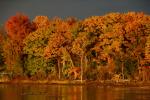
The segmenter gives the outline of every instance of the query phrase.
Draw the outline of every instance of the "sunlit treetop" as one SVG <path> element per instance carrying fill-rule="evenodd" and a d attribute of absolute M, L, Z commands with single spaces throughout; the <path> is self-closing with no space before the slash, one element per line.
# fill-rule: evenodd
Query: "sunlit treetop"
<path fill-rule="evenodd" d="M 90 32 L 96 34 L 102 33 L 101 32 L 101 30 L 100 30 L 102 26 L 100 25 L 102 24 L 101 21 L 101 16 L 91 16 L 93 17 L 86 18 L 86 19 L 82 21 L 82 26 L 81 24 L 82 31 L 86 32 Z"/>
<path fill-rule="evenodd" d="M 73 17 L 68 17 L 64 20 L 71 26 L 73 26 L 76 22 L 77 24 L 78 19 L 77 21 L 77 18 Z"/>
<path fill-rule="evenodd" d="M 36 16 L 33 20 L 34 24 L 35 22 L 36 28 L 41 28 L 46 27 L 50 25 L 50 21 L 48 17 L 46 16 Z"/>

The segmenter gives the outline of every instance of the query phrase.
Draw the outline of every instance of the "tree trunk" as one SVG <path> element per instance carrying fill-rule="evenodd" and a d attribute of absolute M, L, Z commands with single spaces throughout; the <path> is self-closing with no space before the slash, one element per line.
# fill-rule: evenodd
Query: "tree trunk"
<path fill-rule="evenodd" d="M 70 55 L 70 59 L 72 67 L 74 67 L 75 66 L 71 57 Z"/>
<path fill-rule="evenodd" d="M 83 58 L 84 56 L 82 54 L 81 59 L 81 83 L 83 80 Z"/>
<path fill-rule="evenodd" d="M 124 79 L 124 64 L 122 60 L 121 69 L 122 75 L 122 79 Z"/>
<path fill-rule="evenodd" d="M 66 66 L 66 62 L 63 58 L 62 65 L 63 63 L 62 67 L 62 71 L 61 69 L 62 75 L 64 73 L 64 69 Z"/>
<path fill-rule="evenodd" d="M 88 60 L 86 56 L 84 56 L 85 66 L 85 72 L 87 70 L 88 64 Z"/>
<path fill-rule="evenodd" d="M 61 65 L 60 67 L 61 60 L 59 59 L 57 59 L 58 63 L 58 68 L 59 80 L 61 79 Z"/>

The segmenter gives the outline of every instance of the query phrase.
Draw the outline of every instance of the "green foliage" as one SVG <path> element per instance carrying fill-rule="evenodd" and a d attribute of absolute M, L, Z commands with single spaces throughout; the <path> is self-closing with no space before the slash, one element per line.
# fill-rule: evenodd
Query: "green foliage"
<path fill-rule="evenodd" d="M 36 56 L 43 56 L 44 50 L 45 47 L 47 46 L 49 37 L 52 33 L 52 30 L 49 26 L 48 28 L 44 28 L 36 30 L 36 31 L 31 33 L 26 37 L 24 41 L 24 45 L 25 45 L 23 49 L 24 53 L 24 54 L 28 54 Z"/>
<path fill-rule="evenodd" d="M 25 60 L 24 68 L 26 73 L 30 76 L 36 75 L 40 73 L 38 72 L 45 74 L 46 76 L 48 72 L 50 72 L 51 67 L 53 67 L 54 62 L 47 60 L 44 58 L 44 49 L 47 45 L 48 43 L 48 39 L 51 34 L 51 28 L 49 27 L 47 28 L 40 28 L 36 30 L 37 31 L 31 33 L 26 37 L 24 41 L 24 45 L 25 45 L 23 49 L 24 53 L 24 55 L 27 57 L 23 60 Z"/>
<path fill-rule="evenodd" d="M 49 60 L 49 61 L 44 59 L 43 57 L 38 56 L 28 55 L 27 60 L 26 58 L 24 66 L 25 70 L 25 73 L 30 76 L 35 76 L 33 75 L 39 74 L 37 73 L 41 71 L 44 72 L 47 76 L 47 74 L 52 72 L 52 67 L 54 67 L 55 62 L 53 60 Z"/>
<path fill-rule="evenodd" d="M 95 69 L 88 69 L 85 74 L 86 79 L 89 80 L 96 80 L 97 78 L 98 71 Z"/>
<path fill-rule="evenodd" d="M 125 69 L 124 67 L 124 72 L 126 77 L 131 76 L 133 76 L 135 72 L 136 70 L 137 72 L 137 64 L 138 64 L 136 59 L 130 58 L 129 58 L 125 60 L 124 65 Z"/>

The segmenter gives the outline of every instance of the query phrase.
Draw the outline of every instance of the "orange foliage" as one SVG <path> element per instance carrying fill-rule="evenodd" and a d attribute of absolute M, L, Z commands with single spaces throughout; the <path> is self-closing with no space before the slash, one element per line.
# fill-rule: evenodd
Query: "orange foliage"
<path fill-rule="evenodd" d="M 46 58 L 48 58 L 59 57 L 62 53 L 61 49 L 62 47 L 66 47 L 68 49 L 70 48 L 67 46 L 71 44 L 72 34 L 70 31 L 70 25 L 69 27 L 68 23 L 61 21 L 61 19 L 56 19 L 51 23 L 53 23 L 52 26 L 53 24 L 53 29 L 52 33 L 53 32 L 49 39 L 48 45 L 45 50 L 45 54 L 44 54 Z"/>
<path fill-rule="evenodd" d="M 80 79 L 81 73 L 81 67 L 72 67 L 68 69 L 68 75 L 71 77 L 73 77 L 73 79 Z"/>
<path fill-rule="evenodd" d="M 34 24 L 35 22 L 36 28 L 41 28 L 49 26 L 50 24 L 49 18 L 46 16 L 36 16 L 33 20 Z"/>

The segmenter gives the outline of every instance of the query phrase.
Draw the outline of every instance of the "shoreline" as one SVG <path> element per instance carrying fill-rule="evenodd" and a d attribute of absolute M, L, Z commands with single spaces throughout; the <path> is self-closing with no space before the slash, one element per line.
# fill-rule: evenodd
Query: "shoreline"
<path fill-rule="evenodd" d="M 150 87 L 150 82 L 138 81 L 123 81 L 115 82 L 110 80 L 100 81 L 96 80 L 96 81 L 83 80 L 81 83 L 81 80 L 50 80 L 52 81 L 46 80 L 35 80 L 37 81 L 29 80 L 14 80 L 8 81 L 9 80 L 5 81 L 0 81 L 0 84 L 39 84 L 54 85 L 84 85 L 82 86 L 91 85 L 104 86 L 119 87 Z"/>

